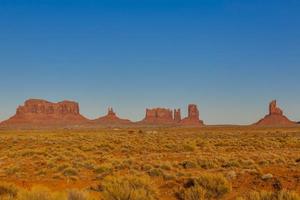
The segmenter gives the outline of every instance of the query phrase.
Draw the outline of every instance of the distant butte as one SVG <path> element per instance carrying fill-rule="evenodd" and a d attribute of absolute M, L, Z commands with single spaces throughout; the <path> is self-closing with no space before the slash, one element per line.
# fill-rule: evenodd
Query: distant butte
<path fill-rule="evenodd" d="M 190 104 L 188 108 L 188 117 L 181 119 L 181 110 L 179 109 L 174 109 L 174 113 L 171 109 L 163 108 L 146 109 L 146 114 L 145 118 L 138 124 L 151 125 L 164 125 L 185 126 L 204 126 L 203 121 L 200 120 L 200 116 L 199 111 L 197 107 L 197 105 L 191 104 Z"/>
<path fill-rule="evenodd" d="M 40 99 L 30 99 L 25 101 L 24 105 L 18 107 L 15 115 L 7 120 L 0 123 L 0 128 L 19 128 L 60 127 L 90 127 L 105 126 L 103 127 L 118 126 L 128 127 L 137 126 L 188 126 L 202 126 L 204 122 L 199 119 L 199 111 L 196 104 L 190 104 L 188 108 L 188 116 L 182 120 L 181 116 L 181 109 L 174 109 L 174 110 L 163 108 L 146 109 L 146 114 L 144 119 L 139 122 L 133 122 L 127 119 L 123 119 L 119 118 L 112 108 L 109 108 L 107 115 L 94 120 L 90 120 L 81 115 L 79 109 L 79 105 L 77 102 L 69 101 L 65 101 L 54 103 Z"/>
<path fill-rule="evenodd" d="M 119 118 L 115 112 L 114 113 L 113 108 L 108 108 L 108 112 L 106 116 L 98 118 L 99 119 L 93 120 L 92 119 L 92 123 L 99 125 L 109 126 L 110 125 L 129 125 L 133 123 L 131 121 L 127 119 L 123 119 Z"/>
<path fill-rule="evenodd" d="M 88 120 L 80 114 L 79 109 L 79 105 L 77 102 L 69 101 L 63 101 L 58 103 L 54 103 L 47 101 L 39 99 L 30 99 L 25 101 L 24 105 L 18 107 L 15 115 L 9 119 L 1 123 L 1 126 L 24 126 L 28 127 L 37 126 L 54 126 L 58 125 L 65 126 L 79 124 L 83 123 Z"/>
<path fill-rule="evenodd" d="M 292 126 L 296 124 L 296 123 L 290 120 L 285 116 L 284 117 L 283 112 L 281 109 L 277 107 L 277 103 L 276 100 L 273 100 L 269 105 L 269 114 L 255 124 L 255 125 L 262 126 Z"/>
<path fill-rule="evenodd" d="M 200 120 L 200 116 L 199 111 L 197 105 L 193 104 L 190 104 L 188 107 L 188 117 L 187 117 L 182 120 L 181 120 L 180 124 L 183 126 L 203 126 L 204 124 L 202 120 Z"/>
<path fill-rule="evenodd" d="M 173 112 L 171 109 L 161 108 L 156 108 L 152 109 L 146 109 L 146 115 L 144 119 L 143 119 L 141 123 L 144 124 L 154 124 L 152 125 L 161 124 L 174 124 Z"/>

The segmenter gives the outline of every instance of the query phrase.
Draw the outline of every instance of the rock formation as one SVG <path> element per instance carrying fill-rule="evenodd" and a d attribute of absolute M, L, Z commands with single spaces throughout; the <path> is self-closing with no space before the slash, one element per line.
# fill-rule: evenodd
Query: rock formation
<path fill-rule="evenodd" d="M 108 112 L 106 116 L 98 118 L 98 119 L 91 121 L 94 123 L 100 125 L 107 126 L 116 125 L 114 126 L 121 125 L 130 125 L 132 122 L 130 120 L 124 119 L 120 119 L 113 110 L 113 108 L 108 108 Z"/>
<path fill-rule="evenodd" d="M 58 103 L 54 103 L 43 100 L 37 99 L 30 99 L 25 102 L 23 106 L 18 107 L 15 115 L 9 119 L 1 123 L 1 125 L 8 126 L 16 126 L 21 125 L 32 126 L 44 126 L 61 125 L 66 126 L 70 125 L 79 124 L 87 121 L 87 119 L 82 116 L 79 111 L 79 107 L 78 103 L 70 101 L 63 101 Z"/>
<path fill-rule="evenodd" d="M 269 107 L 269 114 L 255 124 L 255 125 L 264 126 L 292 126 L 296 124 L 295 122 L 290 121 L 287 117 L 283 115 L 283 111 L 279 108 L 278 109 L 276 100 L 274 100 L 270 102 Z"/>
<path fill-rule="evenodd" d="M 174 109 L 174 113 L 171 109 L 162 108 L 146 109 L 146 115 L 144 119 L 138 124 L 143 124 L 148 125 L 146 124 L 157 125 L 164 125 L 185 126 L 202 126 L 203 122 L 199 119 L 199 111 L 196 105 L 192 104 L 188 106 L 188 115 L 185 119 L 181 119 L 181 110 L 179 109 Z"/>
<path fill-rule="evenodd" d="M 176 123 L 180 123 L 181 119 L 181 110 L 179 109 L 174 109 L 174 122 Z"/>
<path fill-rule="evenodd" d="M 200 120 L 200 116 L 199 111 L 197 107 L 198 106 L 194 104 L 190 104 L 188 107 L 188 117 L 187 117 L 182 120 L 181 120 L 180 124 L 184 126 L 201 126 L 203 125 L 203 121 Z"/>
<path fill-rule="evenodd" d="M 151 124 L 170 124 L 174 123 L 173 114 L 172 110 L 164 108 L 156 108 L 152 109 L 146 109 L 146 115 L 142 123 Z"/>
<path fill-rule="evenodd" d="M 269 105 L 269 115 L 283 115 L 283 111 L 279 108 L 278 109 L 276 100 L 273 100 Z"/>
<path fill-rule="evenodd" d="M 165 125 L 168 126 L 200 126 L 204 124 L 199 118 L 199 111 L 196 105 L 193 104 L 188 106 L 188 117 L 181 119 L 181 109 L 174 109 L 174 110 L 163 108 L 146 109 L 146 114 L 144 119 L 140 122 L 134 123 L 129 120 L 119 118 L 113 110 L 113 109 L 109 107 L 107 115 L 94 120 L 88 120 L 80 114 L 78 103 L 70 101 L 65 101 L 54 103 L 45 100 L 35 99 L 30 99 L 25 101 L 24 105 L 18 107 L 15 115 L 9 119 L 1 123 L 0 124 L 1 127 L 16 128 L 21 128 L 58 127 L 82 127 L 93 127 L 102 126 L 106 127 L 117 126 L 148 126 L 146 125 L 155 126 Z M 272 113 L 276 113 L 280 114 L 281 110 L 276 109 L 276 105 L 272 107 Z"/>

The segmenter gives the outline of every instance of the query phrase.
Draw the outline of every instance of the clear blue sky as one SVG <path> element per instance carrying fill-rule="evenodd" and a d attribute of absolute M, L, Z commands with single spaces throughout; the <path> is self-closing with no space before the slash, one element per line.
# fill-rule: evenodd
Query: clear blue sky
<path fill-rule="evenodd" d="M 76 100 L 81 104 L 81 113 L 90 118 L 94 118 L 104 114 L 108 106 L 113 106 L 120 116 L 136 120 L 143 118 L 145 108 L 158 106 L 173 108 L 181 107 L 185 114 L 187 103 L 195 103 L 199 105 L 202 119 L 209 124 L 217 124 L 234 123 L 245 124 L 254 122 L 266 114 L 268 102 L 272 99 L 277 99 L 280 105 L 291 119 L 300 121 L 300 0 L 203 0 L 193 1 L 140 0 L 132 1 L 113 0 L 0 0 L 0 120 L 4 120 L 15 113 L 15 108 L 29 98 L 41 98 L 53 101 L 59 101 L 65 99 Z"/>

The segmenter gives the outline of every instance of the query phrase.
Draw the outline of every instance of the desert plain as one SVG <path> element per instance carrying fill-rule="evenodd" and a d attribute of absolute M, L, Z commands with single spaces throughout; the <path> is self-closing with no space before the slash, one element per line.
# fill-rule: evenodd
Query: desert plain
<path fill-rule="evenodd" d="M 147 200 L 155 199 L 170 200 L 223 199 L 227 200 L 236 199 L 280 199 L 284 200 L 299 199 L 300 187 L 300 127 L 268 127 L 246 126 L 207 126 L 196 128 L 171 127 L 125 128 L 68 129 L 14 130 L 4 129 L 0 131 L 0 199 L 62 199 Z"/>

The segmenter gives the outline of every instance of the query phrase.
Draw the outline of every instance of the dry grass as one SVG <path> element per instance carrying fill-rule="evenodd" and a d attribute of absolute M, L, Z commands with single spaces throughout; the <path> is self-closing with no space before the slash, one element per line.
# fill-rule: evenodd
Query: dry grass
<path fill-rule="evenodd" d="M 60 195 L 60 198 L 71 199 L 104 198 L 109 199 L 109 191 L 115 192 L 107 188 L 117 188 L 125 193 L 132 190 L 131 198 L 141 199 L 145 198 L 174 200 L 179 199 L 235 199 L 239 196 L 246 199 L 250 198 L 250 194 L 254 195 L 254 191 L 267 191 L 271 193 L 281 194 L 277 199 L 291 199 L 300 192 L 300 158 L 300 128 L 262 128 L 240 127 L 207 127 L 198 129 L 162 128 L 136 130 L 132 129 L 72 130 L 7 131 L 0 130 L 0 182 L 0 199 L 15 199 L 17 195 L 24 197 L 32 195 L 43 195 L 34 190 L 37 184 L 43 186 L 43 194 Z M 144 180 L 151 179 L 136 191 L 131 186 L 132 179 L 140 179 Z"/>
<path fill-rule="evenodd" d="M 104 180 L 103 193 L 103 195 L 104 199 L 109 200 L 153 200 L 157 199 L 155 190 L 151 185 L 149 178 L 144 178 L 132 176 L 127 176 L 125 177 L 108 177 L 108 178 Z"/>

